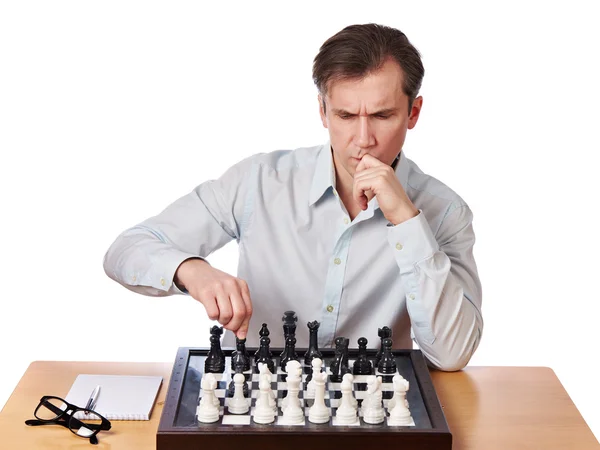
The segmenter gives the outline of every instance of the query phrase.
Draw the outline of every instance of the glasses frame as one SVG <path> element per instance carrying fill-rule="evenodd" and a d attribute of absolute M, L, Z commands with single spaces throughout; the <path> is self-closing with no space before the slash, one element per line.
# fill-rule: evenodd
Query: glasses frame
<path fill-rule="evenodd" d="M 70 403 L 59 397 L 55 396 L 43 396 L 40 401 L 34 412 L 35 419 L 26 420 L 25 424 L 31 426 L 46 425 L 50 425 L 54 424 L 63 426 L 68 429 L 77 436 L 90 440 L 90 444 L 98 444 L 97 434 L 101 431 L 107 431 L 111 429 L 111 425 L 110 421 L 95 411 L 90 409 L 82 408 Z M 83 423 L 80 419 L 75 418 L 75 413 L 82 411 L 85 414 L 92 413 L 100 418 L 101 422 L 99 425 Z M 44 419 L 37 416 L 38 412 L 43 407 L 57 414 L 53 419 Z M 78 430 L 83 427 L 92 430 L 92 435 L 85 436 L 77 434 L 75 430 Z M 60 409 L 47 400 L 54 399 L 61 401 L 67 406 L 64 410 Z"/>

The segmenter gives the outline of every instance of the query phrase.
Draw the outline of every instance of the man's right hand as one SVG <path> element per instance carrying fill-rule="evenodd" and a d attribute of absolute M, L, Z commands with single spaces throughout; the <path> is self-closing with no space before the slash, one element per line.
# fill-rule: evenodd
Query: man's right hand
<path fill-rule="evenodd" d="M 210 319 L 216 320 L 227 329 L 235 333 L 237 337 L 241 339 L 246 338 L 250 319 L 252 314 L 252 305 L 248 285 L 244 280 L 234 277 L 211 266 L 202 259 L 189 259 L 180 264 L 175 274 L 174 281 L 178 287 L 183 288 L 195 299 L 202 303 Z"/>

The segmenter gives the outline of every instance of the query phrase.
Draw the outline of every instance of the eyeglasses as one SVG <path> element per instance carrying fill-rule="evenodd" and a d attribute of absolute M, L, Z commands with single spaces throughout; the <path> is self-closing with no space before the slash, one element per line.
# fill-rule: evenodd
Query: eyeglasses
<path fill-rule="evenodd" d="M 91 444 L 97 444 L 98 440 L 96 436 L 101 430 L 110 430 L 112 424 L 105 418 L 94 411 L 73 405 L 58 397 L 52 396 L 43 396 L 34 412 L 36 419 L 30 419 L 25 421 L 26 425 L 34 426 L 43 425 L 60 425 L 67 428 L 76 435 L 85 438 L 89 438 Z"/>

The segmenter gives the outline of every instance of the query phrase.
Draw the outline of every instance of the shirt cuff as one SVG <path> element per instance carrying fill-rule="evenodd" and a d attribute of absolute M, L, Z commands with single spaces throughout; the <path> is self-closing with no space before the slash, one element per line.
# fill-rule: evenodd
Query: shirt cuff
<path fill-rule="evenodd" d="M 144 280 L 146 284 L 155 288 L 169 293 L 170 294 L 188 294 L 187 291 L 183 291 L 177 287 L 174 281 L 175 273 L 180 265 L 186 260 L 194 258 L 201 259 L 205 259 L 195 255 L 175 249 L 170 249 L 159 256 L 153 265 L 157 269 L 150 271 L 154 273 L 150 275 L 151 279 Z"/>
<path fill-rule="evenodd" d="M 394 253 L 394 256 L 401 272 L 405 272 L 412 271 L 413 266 L 419 262 L 430 257 L 439 250 L 439 246 L 423 213 L 420 209 L 418 215 L 404 222 L 397 225 L 388 224 L 388 241 Z"/>

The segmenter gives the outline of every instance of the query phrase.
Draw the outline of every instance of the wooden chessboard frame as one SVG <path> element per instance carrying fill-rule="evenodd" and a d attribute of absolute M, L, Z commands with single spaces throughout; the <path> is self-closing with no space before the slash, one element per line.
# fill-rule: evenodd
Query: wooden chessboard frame
<path fill-rule="evenodd" d="M 452 437 L 429 373 L 423 354 L 420 350 L 393 350 L 394 356 L 405 356 L 410 358 L 418 385 L 432 428 L 428 429 L 405 427 L 294 427 L 266 425 L 262 426 L 236 426 L 217 424 L 209 428 L 175 426 L 177 415 L 191 356 L 206 356 L 210 348 L 200 348 L 180 347 L 178 351 L 173 368 L 157 433 L 157 450 L 178 449 L 178 450 L 215 449 L 305 450 L 311 448 L 338 447 L 344 450 L 378 448 L 394 448 L 428 450 L 452 450 Z M 335 349 L 321 349 L 324 358 L 334 358 Z M 230 357 L 235 348 L 222 348 L 226 358 Z M 358 349 L 349 349 L 350 360 L 358 355 Z M 366 352 L 370 358 L 374 358 L 378 350 L 370 349 Z M 272 355 L 279 355 L 283 348 L 271 348 Z M 303 356 L 307 349 L 296 349 L 299 356 Z M 248 354 L 253 355 L 257 348 L 247 348 Z"/>

